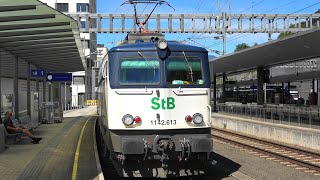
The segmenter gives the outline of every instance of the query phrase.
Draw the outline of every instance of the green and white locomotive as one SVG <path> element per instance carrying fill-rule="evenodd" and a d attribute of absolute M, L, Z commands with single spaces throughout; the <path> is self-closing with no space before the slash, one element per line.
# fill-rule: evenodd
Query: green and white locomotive
<path fill-rule="evenodd" d="M 99 119 L 98 123 L 101 137 L 103 154 L 111 159 L 114 164 L 119 175 L 126 177 L 161 177 L 195 175 L 199 174 L 199 169 L 213 162 L 212 156 L 213 146 L 211 136 L 210 78 L 208 58 L 208 52 L 204 48 L 182 44 L 178 42 L 166 42 L 161 34 L 153 33 L 139 33 L 137 34 L 129 34 L 125 42 L 109 50 L 100 70 L 99 77 L 99 98 L 100 102 L 98 107 Z"/>

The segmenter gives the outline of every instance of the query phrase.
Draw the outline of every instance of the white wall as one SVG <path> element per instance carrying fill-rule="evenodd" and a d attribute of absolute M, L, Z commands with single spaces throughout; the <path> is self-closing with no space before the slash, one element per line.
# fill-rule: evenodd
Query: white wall
<path fill-rule="evenodd" d="M 89 5 L 89 0 L 39 0 L 42 1 L 44 3 L 45 3 L 49 6 L 55 8 L 55 3 L 69 3 L 69 12 L 72 13 L 76 13 L 77 11 L 76 6 L 77 8 L 76 4 L 79 3 L 88 3 Z"/>

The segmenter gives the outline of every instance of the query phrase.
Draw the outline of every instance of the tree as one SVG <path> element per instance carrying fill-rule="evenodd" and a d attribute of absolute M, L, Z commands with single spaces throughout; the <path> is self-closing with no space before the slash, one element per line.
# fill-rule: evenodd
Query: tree
<path fill-rule="evenodd" d="M 247 44 L 245 43 L 241 43 L 237 45 L 236 46 L 236 47 L 234 51 L 234 52 L 241 51 L 241 50 L 251 47 Z"/>

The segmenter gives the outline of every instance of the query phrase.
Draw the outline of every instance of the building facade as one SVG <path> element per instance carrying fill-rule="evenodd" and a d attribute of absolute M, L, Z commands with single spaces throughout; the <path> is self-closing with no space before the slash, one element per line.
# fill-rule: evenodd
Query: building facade
<path fill-rule="evenodd" d="M 72 93 L 68 95 L 71 96 L 72 100 L 71 105 L 73 106 L 84 105 L 86 100 L 94 98 L 94 92 L 93 92 L 95 85 L 93 85 L 93 77 L 95 77 L 94 70 L 94 65 L 97 59 L 97 38 L 95 33 L 81 33 L 80 36 L 84 47 L 85 55 L 87 59 L 87 71 L 73 72 L 73 80 L 71 85 Z M 51 7 L 61 12 L 66 14 L 89 13 L 96 13 L 96 0 L 39 0 Z M 78 26 L 85 26 L 85 19 L 81 19 L 81 24 Z M 93 27 L 97 24 L 93 21 L 89 23 Z"/>

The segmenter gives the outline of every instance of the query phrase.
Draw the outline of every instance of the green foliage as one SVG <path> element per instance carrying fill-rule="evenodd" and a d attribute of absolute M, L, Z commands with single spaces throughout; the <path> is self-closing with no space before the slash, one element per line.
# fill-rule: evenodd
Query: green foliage
<path fill-rule="evenodd" d="M 245 43 L 241 43 L 241 44 L 236 45 L 236 47 L 234 51 L 235 52 L 245 49 L 251 47 L 249 45 Z"/>

